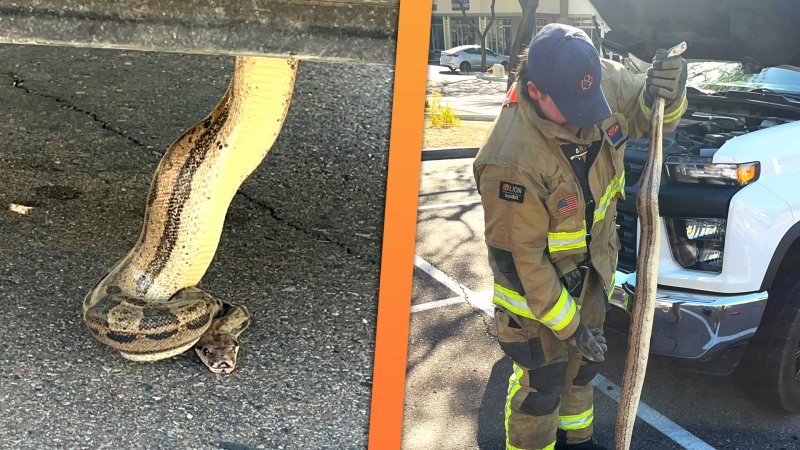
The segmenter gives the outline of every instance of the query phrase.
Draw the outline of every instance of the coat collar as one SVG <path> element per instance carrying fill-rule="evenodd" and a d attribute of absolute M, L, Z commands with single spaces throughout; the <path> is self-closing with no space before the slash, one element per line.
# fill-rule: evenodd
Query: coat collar
<path fill-rule="evenodd" d="M 547 140 L 554 140 L 560 143 L 572 143 L 583 146 L 589 145 L 602 137 L 597 127 L 590 127 L 582 128 L 579 137 L 559 124 L 542 117 L 536 110 L 533 104 L 524 98 L 520 98 L 517 103 L 522 110 L 524 115 L 539 131 Z M 518 80 L 517 89 L 524 89 Z"/>

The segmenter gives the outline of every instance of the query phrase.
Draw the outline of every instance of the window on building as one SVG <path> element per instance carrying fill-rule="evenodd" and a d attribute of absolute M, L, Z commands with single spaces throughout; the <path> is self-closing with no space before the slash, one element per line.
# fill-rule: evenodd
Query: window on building
<path fill-rule="evenodd" d="M 464 10 L 469 11 L 470 7 L 470 3 L 469 0 L 452 0 L 451 5 L 451 9 L 454 11 L 461 11 L 462 9 L 462 4 Z"/>
<path fill-rule="evenodd" d="M 539 31 L 545 26 L 549 23 L 547 18 L 537 18 L 536 21 L 536 33 L 538 34 Z"/>
<path fill-rule="evenodd" d="M 474 18 L 451 18 L 450 22 L 451 40 L 452 47 L 463 45 L 471 45 L 476 43 L 476 38 L 475 33 L 470 25 L 471 24 L 476 24 L 476 19 Z"/>
<path fill-rule="evenodd" d="M 511 19 L 504 19 L 496 19 L 486 38 L 486 47 L 499 54 L 509 54 L 513 39 L 511 27 Z"/>
<path fill-rule="evenodd" d="M 575 18 L 571 19 L 570 25 L 582 29 L 594 42 L 596 35 L 592 19 L 591 17 L 587 18 Z"/>
<path fill-rule="evenodd" d="M 444 36 L 443 17 L 433 17 L 432 19 L 430 36 L 429 51 L 434 52 L 444 50 Z"/>

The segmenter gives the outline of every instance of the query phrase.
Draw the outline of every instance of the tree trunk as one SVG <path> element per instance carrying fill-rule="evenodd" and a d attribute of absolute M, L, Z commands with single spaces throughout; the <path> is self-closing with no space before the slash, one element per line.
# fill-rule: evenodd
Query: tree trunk
<path fill-rule="evenodd" d="M 539 5 L 539 0 L 519 0 L 523 11 L 521 22 L 512 45 L 508 70 L 509 74 L 507 88 L 510 88 L 516 77 L 511 75 L 511 71 L 515 71 L 518 64 L 518 56 L 525 48 L 529 44 L 535 30 L 536 16 L 536 11 Z"/>
<path fill-rule="evenodd" d="M 484 72 L 486 71 L 486 38 L 493 25 L 495 18 L 495 4 L 496 0 L 492 0 L 490 7 L 491 14 L 490 19 L 487 24 L 485 28 L 481 33 L 480 29 L 479 31 L 481 42 L 481 71 Z"/>
<path fill-rule="evenodd" d="M 486 72 L 486 34 L 480 34 L 481 46 L 481 72 Z"/>
<path fill-rule="evenodd" d="M 495 17 L 495 6 L 496 0 L 492 0 L 490 7 L 491 14 L 489 22 L 484 30 L 480 30 L 479 26 L 474 24 L 468 20 L 464 6 L 464 0 L 458 0 L 459 5 L 462 12 L 462 16 L 469 25 L 473 32 L 478 34 L 480 38 L 481 50 L 481 72 L 485 72 L 486 68 L 486 54 L 485 45 L 486 37 L 493 24 Z"/>

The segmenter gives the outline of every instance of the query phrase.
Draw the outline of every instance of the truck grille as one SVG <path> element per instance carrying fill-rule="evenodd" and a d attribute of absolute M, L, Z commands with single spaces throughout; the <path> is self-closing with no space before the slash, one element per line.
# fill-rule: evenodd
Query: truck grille
<path fill-rule="evenodd" d="M 618 233 L 620 240 L 620 248 L 618 254 L 618 269 L 629 273 L 635 271 L 636 267 L 637 255 L 636 242 L 638 219 L 635 207 L 635 191 L 626 188 L 626 199 L 618 201 L 617 208 L 617 217 Z"/>
<path fill-rule="evenodd" d="M 624 166 L 625 170 L 625 200 L 619 200 L 617 206 L 617 217 L 618 233 L 621 245 L 618 254 L 618 269 L 629 273 L 636 270 L 637 254 L 636 244 L 638 227 L 638 216 L 636 210 L 636 190 L 647 159 L 647 144 L 636 141 L 630 143 L 625 152 Z"/>

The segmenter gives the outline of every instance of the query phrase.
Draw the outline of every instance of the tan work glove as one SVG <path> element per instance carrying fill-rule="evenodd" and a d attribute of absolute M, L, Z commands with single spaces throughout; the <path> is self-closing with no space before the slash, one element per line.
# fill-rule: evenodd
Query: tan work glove
<path fill-rule="evenodd" d="M 581 323 L 573 335 L 568 338 L 567 342 L 572 345 L 587 359 L 594 362 L 600 362 L 604 361 L 604 354 L 607 350 L 606 338 L 600 334 L 602 330 L 598 328 L 590 329 Z"/>
<path fill-rule="evenodd" d="M 685 89 L 687 76 L 687 61 L 680 56 L 666 57 L 667 50 L 659 49 L 654 56 L 652 67 L 648 69 L 645 84 L 645 101 L 648 107 L 652 107 L 656 95 L 665 99 L 665 104 L 668 105 L 681 98 Z"/>

